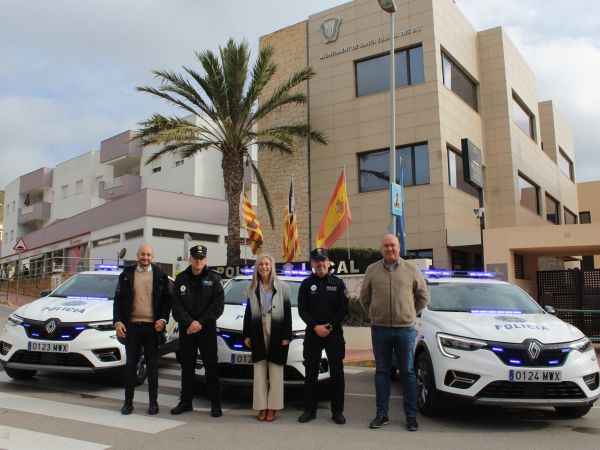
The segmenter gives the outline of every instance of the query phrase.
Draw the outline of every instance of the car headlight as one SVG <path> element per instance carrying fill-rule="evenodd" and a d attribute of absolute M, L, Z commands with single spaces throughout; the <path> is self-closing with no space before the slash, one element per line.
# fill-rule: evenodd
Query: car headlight
<path fill-rule="evenodd" d="M 13 313 L 14 314 L 10 314 L 7 320 L 7 324 L 14 326 L 17 326 L 22 324 L 23 322 L 23 318 Z"/>
<path fill-rule="evenodd" d="M 103 321 L 101 322 L 92 322 L 88 323 L 88 327 L 94 329 L 98 331 L 114 331 L 115 327 L 112 321 Z"/>
<path fill-rule="evenodd" d="M 580 339 L 569 344 L 569 349 L 574 350 L 581 352 L 584 352 L 589 350 L 592 349 L 592 344 L 590 340 L 586 337 Z"/>
<path fill-rule="evenodd" d="M 449 352 L 446 350 L 452 349 L 466 351 L 473 351 L 486 348 L 488 344 L 484 341 L 483 341 L 445 334 L 439 333 L 437 335 L 438 346 L 441 352 L 444 356 L 455 359 L 459 358 L 459 356 Z"/>

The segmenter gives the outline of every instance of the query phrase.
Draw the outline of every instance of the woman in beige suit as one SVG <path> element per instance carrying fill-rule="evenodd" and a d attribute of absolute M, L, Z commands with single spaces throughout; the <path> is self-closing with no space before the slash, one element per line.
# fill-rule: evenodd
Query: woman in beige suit
<path fill-rule="evenodd" d="M 275 275 L 275 261 L 270 255 L 261 255 L 256 262 L 251 284 L 248 290 L 248 299 L 245 312 L 243 332 L 245 345 L 251 349 L 254 366 L 253 395 L 253 409 L 259 411 L 258 421 L 275 421 L 277 410 L 283 409 L 283 379 L 284 367 L 287 361 L 289 345 L 292 338 L 292 325 L 290 295 L 289 286 Z"/>

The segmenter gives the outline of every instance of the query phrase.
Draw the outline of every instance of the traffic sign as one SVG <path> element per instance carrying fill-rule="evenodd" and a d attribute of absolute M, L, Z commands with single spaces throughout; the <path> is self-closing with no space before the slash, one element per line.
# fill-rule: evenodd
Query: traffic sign
<path fill-rule="evenodd" d="M 18 238 L 16 243 L 12 249 L 18 252 L 23 252 L 28 250 L 28 248 L 22 236 Z"/>

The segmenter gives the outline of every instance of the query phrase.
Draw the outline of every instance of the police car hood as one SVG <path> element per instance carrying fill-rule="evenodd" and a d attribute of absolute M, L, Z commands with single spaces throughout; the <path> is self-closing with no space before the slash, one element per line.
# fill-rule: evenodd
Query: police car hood
<path fill-rule="evenodd" d="M 573 326 L 564 322 L 550 314 L 491 314 L 431 311 L 423 311 L 423 319 L 431 323 L 441 332 L 453 335 L 491 341 L 510 343 L 520 343 L 527 339 L 536 339 L 544 344 L 568 342 L 584 337 L 583 333 Z"/>
<path fill-rule="evenodd" d="M 53 297 L 49 296 L 37 300 L 31 303 L 22 306 L 15 311 L 15 314 L 28 319 L 40 321 L 44 321 L 51 318 L 56 318 L 64 322 L 78 322 L 109 321 L 113 321 L 113 301 L 106 299 L 72 298 Z"/>
<path fill-rule="evenodd" d="M 225 306 L 223 315 L 217 320 L 217 326 L 220 328 L 230 330 L 237 330 L 242 331 L 243 327 L 243 322 L 245 311 L 245 305 L 236 305 L 226 304 Z M 305 323 L 299 316 L 297 307 L 292 307 L 292 331 L 304 331 L 306 327 Z"/>

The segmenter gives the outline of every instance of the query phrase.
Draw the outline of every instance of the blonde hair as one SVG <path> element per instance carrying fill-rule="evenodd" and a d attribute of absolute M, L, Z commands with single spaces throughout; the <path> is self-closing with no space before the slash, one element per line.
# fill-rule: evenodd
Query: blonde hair
<path fill-rule="evenodd" d="M 276 274 L 275 263 L 274 259 L 271 255 L 265 254 L 261 254 L 258 258 L 255 264 L 251 283 L 248 289 L 248 295 L 250 296 L 256 289 L 260 281 L 260 276 L 258 273 L 258 267 L 260 263 L 263 259 L 269 259 L 271 266 L 271 271 L 269 279 L 269 284 L 272 286 L 277 278 Z"/>

